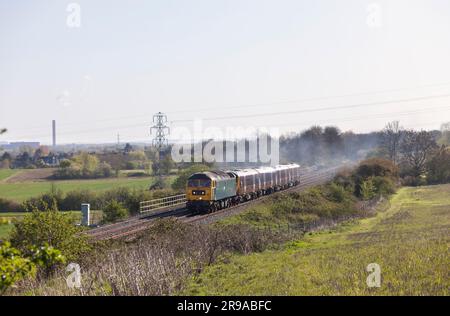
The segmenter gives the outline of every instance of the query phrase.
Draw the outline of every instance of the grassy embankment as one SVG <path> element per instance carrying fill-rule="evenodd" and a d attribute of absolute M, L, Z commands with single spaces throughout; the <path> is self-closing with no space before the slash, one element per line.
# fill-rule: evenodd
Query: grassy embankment
<path fill-rule="evenodd" d="M 339 225 L 336 229 L 309 234 L 300 240 L 288 243 L 281 249 L 246 255 L 234 255 L 227 259 L 206 269 L 199 277 L 193 280 L 185 293 L 192 295 L 448 295 L 450 286 L 448 245 L 450 241 L 450 185 L 415 188 L 402 188 L 392 199 L 389 209 L 379 213 L 374 217 L 360 220 L 351 224 Z M 381 265 L 381 288 L 370 288 L 365 284 L 369 273 L 365 269 L 371 262 Z M 249 221 L 248 215 L 241 215 L 229 221 Z"/>

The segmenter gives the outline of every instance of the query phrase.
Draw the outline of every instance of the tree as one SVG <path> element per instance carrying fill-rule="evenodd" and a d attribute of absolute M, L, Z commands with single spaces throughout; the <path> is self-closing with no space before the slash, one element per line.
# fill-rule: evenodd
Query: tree
<path fill-rule="evenodd" d="M 401 152 L 403 156 L 405 162 L 409 168 L 412 176 L 419 177 L 423 175 L 426 169 L 425 167 L 428 160 L 433 153 L 438 147 L 436 142 L 431 132 L 424 131 L 416 132 L 411 130 L 409 131 L 405 131 L 402 140 L 400 147 Z"/>
<path fill-rule="evenodd" d="M 324 128 L 323 137 L 324 142 L 327 147 L 330 157 L 335 157 L 336 155 L 341 153 L 343 149 L 343 141 L 340 130 L 337 127 L 329 126 Z"/>
<path fill-rule="evenodd" d="M 300 140 L 302 144 L 302 152 L 300 153 L 301 157 L 300 158 L 308 164 L 311 165 L 318 163 L 323 156 L 323 138 L 322 136 L 323 132 L 323 128 L 319 126 L 314 126 L 309 129 L 303 132 L 300 137 Z"/>
<path fill-rule="evenodd" d="M 209 170 L 210 169 L 208 166 L 201 164 L 195 164 L 189 168 L 182 171 L 172 184 L 172 188 L 175 190 L 180 191 L 185 190 L 187 181 L 189 177 L 195 173 Z"/>
<path fill-rule="evenodd" d="M 399 150 L 400 143 L 403 131 L 403 128 L 400 126 L 398 121 L 394 121 L 387 124 L 383 130 L 381 136 L 381 144 L 382 148 L 386 151 L 389 158 L 395 164 L 397 161 Z"/>
<path fill-rule="evenodd" d="M 10 160 L 11 162 L 12 158 L 12 157 L 10 153 L 6 152 L 5 152 L 0 159 L 1 160 Z"/>
<path fill-rule="evenodd" d="M 18 155 L 14 161 L 14 167 L 17 168 L 26 168 L 31 166 L 32 164 L 32 160 L 30 154 L 26 151 L 25 151 Z"/>
<path fill-rule="evenodd" d="M 427 182 L 431 184 L 437 184 L 450 183 L 450 148 L 445 148 L 443 145 L 440 150 L 430 160 L 427 165 L 428 174 L 427 175 Z"/>
<path fill-rule="evenodd" d="M 175 164 L 170 155 L 167 155 L 162 159 L 161 164 L 161 169 L 164 174 L 170 174 L 170 172 L 175 166 Z"/>
<path fill-rule="evenodd" d="M 450 146 L 450 122 L 446 123 L 441 125 L 441 137 L 438 142 L 439 142 L 440 145 L 449 146 Z"/>
<path fill-rule="evenodd" d="M 133 148 L 129 143 L 126 143 L 124 150 L 124 153 L 128 153 L 132 152 Z"/>
<path fill-rule="evenodd" d="M 99 163 L 99 159 L 94 155 L 89 154 L 85 152 L 84 152 L 73 158 L 75 159 L 73 160 L 81 166 L 82 177 L 91 177 L 95 172 L 98 167 Z"/>
<path fill-rule="evenodd" d="M 7 169 L 9 169 L 11 165 L 12 157 L 8 152 L 5 152 L 0 159 L 0 168 Z"/>
<path fill-rule="evenodd" d="M 42 152 L 41 148 L 37 149 L 34 153 L 33 158 L 34 162 L 36 162 L 44 156 L 43 151 Z"/>
<path fill-rule="evenodd" d="M 110 177 L 112 174 L 112 168 L 108 163 L 104 162 L 100 163 L 98 158 L 96 155 L 90 154 L 84 152 L 76 156 L 71 160 L 62 160 L 58 169 L 54 175 L 56 178 L 63 179 L 88 178 L 95 178 Z"/>

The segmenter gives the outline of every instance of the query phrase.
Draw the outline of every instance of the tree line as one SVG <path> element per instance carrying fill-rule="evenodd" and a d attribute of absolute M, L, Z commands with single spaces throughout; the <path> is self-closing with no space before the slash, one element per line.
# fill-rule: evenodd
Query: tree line
<path fill-rule="evenodd" d="M 450 123 L 443 124 L 440 132 L 423 130 L 419 131 L 404 129 L 397 120 L 387 124 L 381 133 L 380 146 L 380 154 L 386 157 L 399 167 L 401 176 L 405 184 L 412 185 L 431 184 L 446 183 L 450 182 Z"/>

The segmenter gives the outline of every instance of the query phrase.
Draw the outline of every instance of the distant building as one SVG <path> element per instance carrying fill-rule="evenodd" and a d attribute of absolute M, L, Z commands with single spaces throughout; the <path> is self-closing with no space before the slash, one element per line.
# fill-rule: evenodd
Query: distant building
<path fill-rule="evenodd" d="M 40 143 L 38 142 L 11 142 L 11 143 L 3 145 L 2 146 L 3 149 L 6 150 L 18 150 L 23 147 L 29 147 L 33 149 L 37 149 L 40 147 Z"/>
<path fill-rule="evenodd" d="M 53 154 L 50 154 L 50 155 L 42 157 L 40 157 L 40 161 L 41 161 L 43 165 L 53 167 L 58 167 L 60 163 L 60 157 L 57 156 Z"/>

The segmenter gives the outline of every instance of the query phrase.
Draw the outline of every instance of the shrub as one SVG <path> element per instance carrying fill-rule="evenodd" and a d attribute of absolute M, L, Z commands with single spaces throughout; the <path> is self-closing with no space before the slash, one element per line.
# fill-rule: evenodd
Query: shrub
<path fill-rule="evenodd" d="M 57 191 L 54 193 L 46 193 L 38 197 L 31 198 L 27 200 L 22 204 L 22 208 L 26 210 L 27 211 L 31 211 L 34 209 L 44 210 L 50 208 L 54 210 L 58 210 L 63 201 L 63 195 L 61 191 Z"/>
<path fill-rule="evenodd" d="M 125 169 L 128 170 L 135 170 L 139 168 L 139 166 L 138 162 L 133 161 L 129 161 L 125 163 Z"/>
<path fill-rule="evenodd" d="M 146 177 L 149 175 L 146 172 L 142 171 L 136 171 L 138 172 L 134 172 L 126 173 L 127 178 L 128 177 Z"/>
<path fill-rule="evenodd" d="M 373 158 L 361 162 L 354 172 L 352 178 L 355 184 L 354 187 L 354 194 L 358 197 L 360 197 L 366 200 L 375 196 L 375 194 L 392 194 L 395 190 L 394 182 L 397 181 L 399 173 L 397 166 L 395 166 L 393 162 L 385 159 Z"/>
<path fill-rule="evenodd" d="M 355 184 L 353 174 L 354 170 L 351 170 L 347 169 L 338 173 L 335 177 L 333 181 L 335 183 L 338 185 L 343 187 L 350 192 L 354 192 L 355 190 Z"/>
<path fill-rule="evenodd" d="M 376 194 L 376 191 L 372 178 L 369 178 L 361 183 L 360 188 L 359 196 L 364 200 L 369 200 L 373 198 Z"/>
<path fill-rule="evenodd" d="M 108 203 L 104 209 L 103 207 L 103 221 L 106 223 L 110 223 L 115 222 L 128 216 L 128 210 L 120 203 L 114 200 Z"/>
<path fill-rule="evenodd" d="M 41 246 L 32 246 L 29 250 L 29 256 L 23 256 L 21 252 L 17 249 L 13 248 L 9 242 L 6 242 L 0 245 L 0 295 L 4 293 L 7 289 L 22 279 L 28 276 L 33 276 L 36 272 L 36 267 L 42 267 L 47 274 L 57 265 L 66 262 L 60 251 L 52 247 L 45 243 Z"/>
<path fill-rule="evenodd" d="M 77 190 L 73 191 L 67 192 L 63 200 L 60 202 L 59 207 L 60 210 L 68 211 L 73 210 L 80 210 L 81 204 L 86 203 L 90 203 L 94 209 L 98 203 L 97 200 L 98 199 L 97 194 L 91 191 L 87 190 Z"/>
<path fill-rule="evenodd" d="M 111 177 L 112 175 L 112 170 L 111 166 L 107 163 L 105 162 L 101 162 L 95 171 L 94 174 L 95 177 L 104 178 Z"/>
<path fill-rule="evenodd" d="M 396 185 L 394 183 L 391 178 L 385 177 L 373 177 L 372 180 L 375 190 L 376 194 L 387 196 L 392 194 L 395 193 L 396 189 Z"/>
<path fill-rule="evenodd" d="M 18 203 L 13 201 L 2 198 L 0 198 L 0 211 L 22 211 L 24 210 L 22 206 Z"/>
<path fill-rule="evenodd" d="M 25 254 L 30 253 L 30 248 L 36 245 L 42 246 L 46 243 L 50 246 L 60 250 L 62 254 L 69 260 L 74 260 L 80 257 L 90 249 L 86 236 L 79 234 L 82 230 L 74 224 L 75 220 L 73 216 L 61 213 L 55 210 L 48 210 L 40 211 L 35 209 L 29 214 L 25 215 L 23 219 L 19 221 L 15 221 L 15 226 L 11 234 L 10 239 L 13 246 L 17 248 Z"/>
<path fill-rule="evenodd" d="M 344 202 L 347 197 L 348 197 L 348 193 L 343 186 L 340 185 L 336 183 L 331 183 L 328 188 L 330 192 L 330 196 L 333 201 L 338 202 Z"/>
<path fill-rule="evenodd" d="M 300 193 L 283 194 L 279 196 L 275 196 L 270 200 L 271 205 L 270 207 L 272 215 L 278 218 L 283 217 L 290 221 L 303 221 L 305 214 L 313 215 L 324 218 L 338 218 L 341 216 L 354 213 L 356 210 L 354 205 L 355 199 L 350 192 L 345 190 L 337 185 L 331 184 L 313 188 Z"/>
<path fill-rule="evenodd" d="M 394 178 L 398 177 L 398 169 L 392 161 L 384 159 L 376 158 L 372 158 L 361 162 L 355 172 L 355 176 L 361 178 L 366 179 L 370 177 L 374 177 L 378 176 L 383 177 L 390 177 Z"/>
<path fill-rule="evenodd" d="M 152 190 L 161 190 L 165 188 L 166 186 L 164 179 L 160 178 L 158 178 L 150 187 L 149 189 Z"/>
<path fill-rule="evenodd" d="M 406 176 L 401 180 L 402 185 L 407 186 L 420 186 L 425 185 L 427 184 L 425 179 L 422 177 Z"/>

